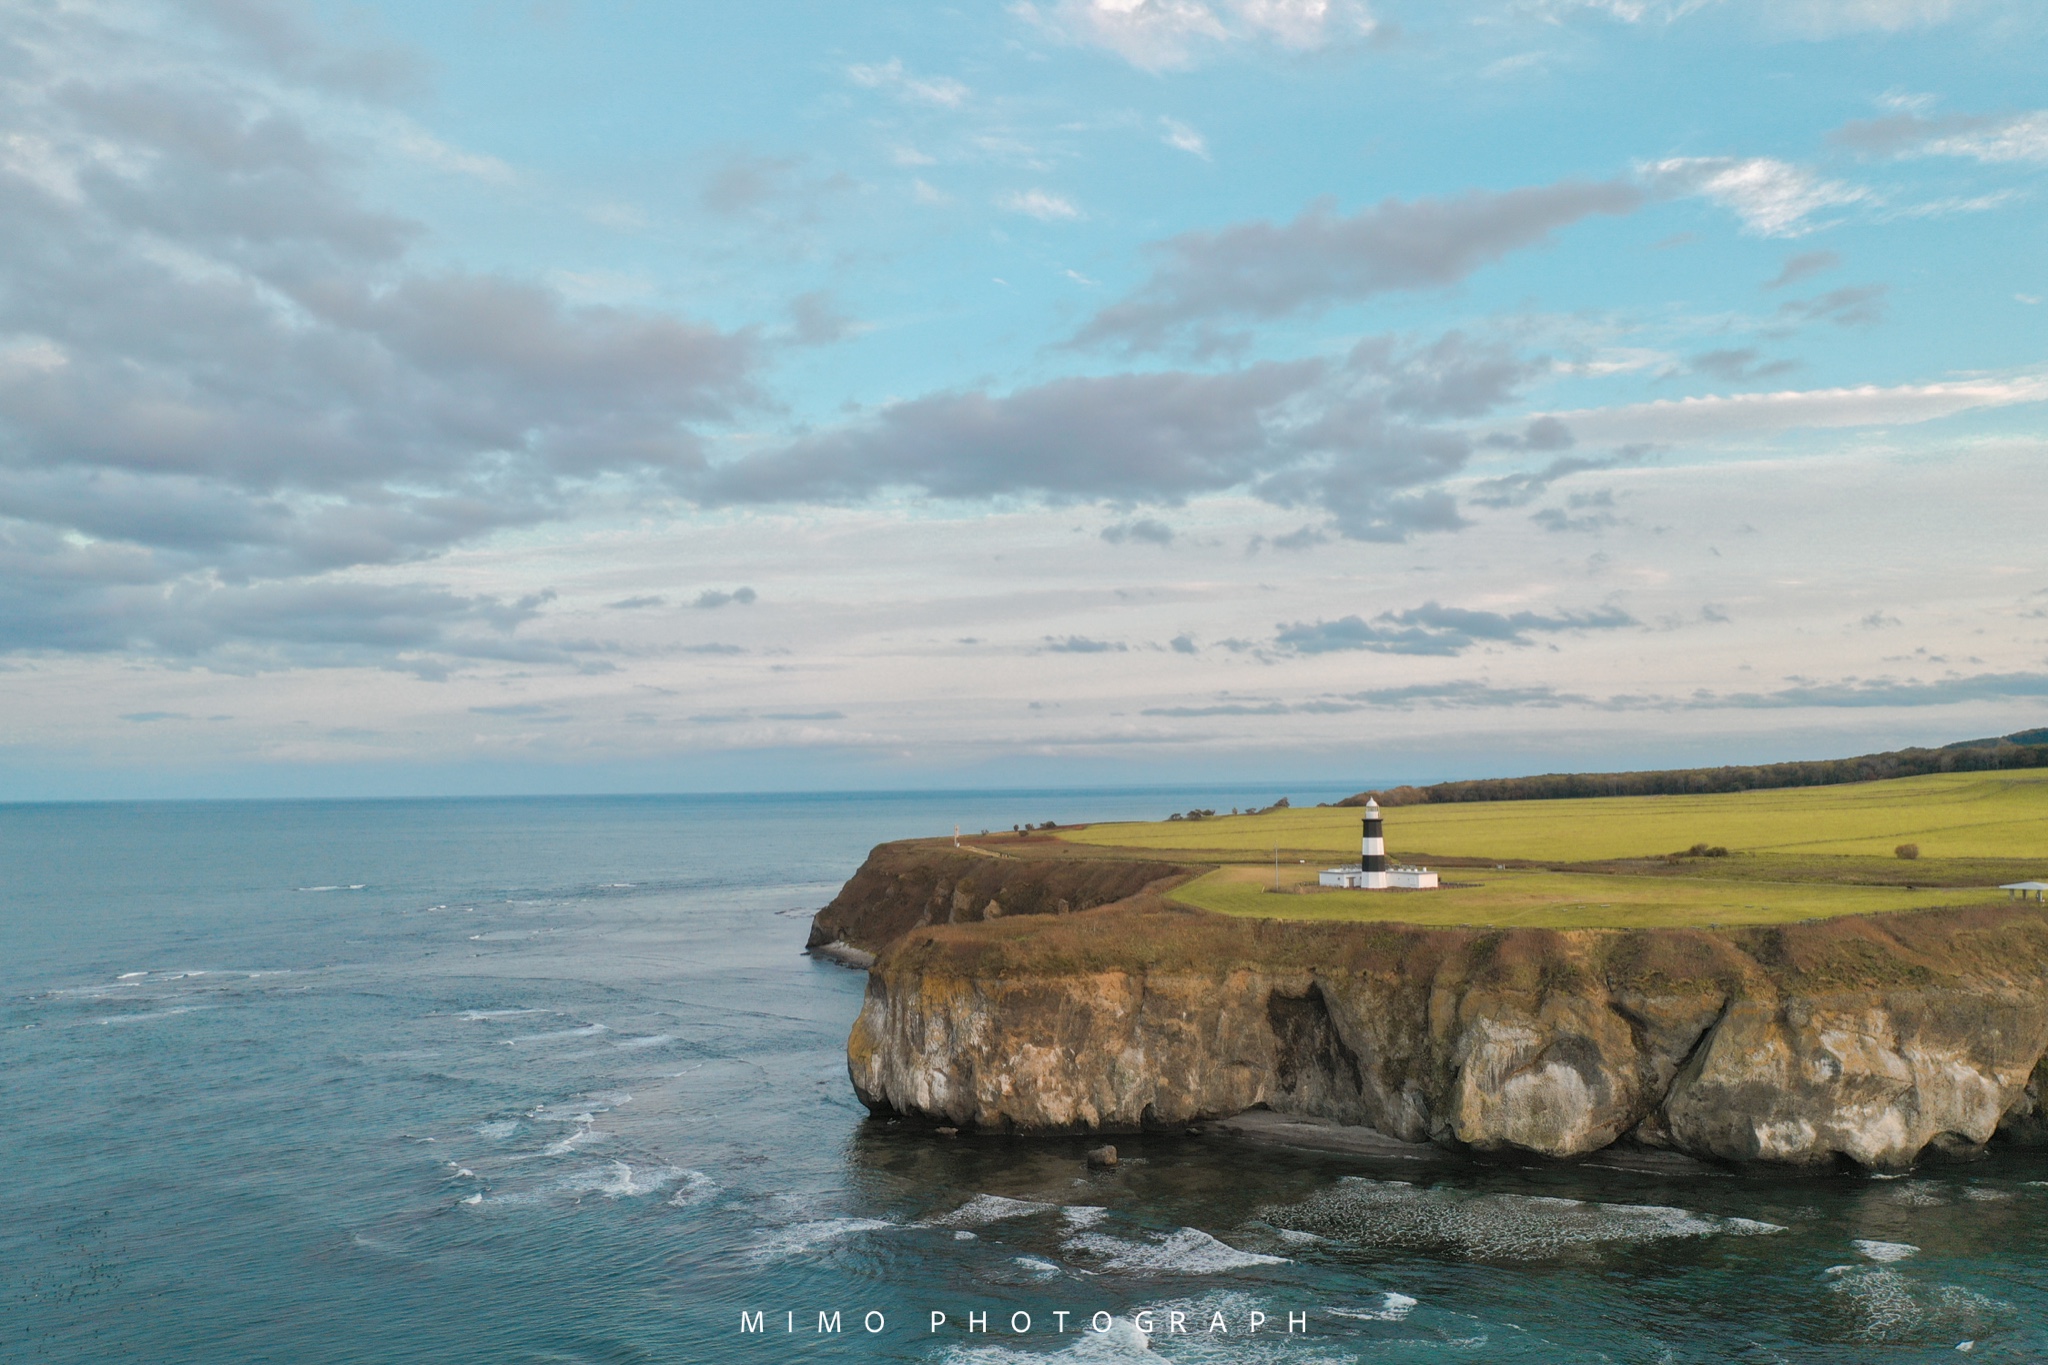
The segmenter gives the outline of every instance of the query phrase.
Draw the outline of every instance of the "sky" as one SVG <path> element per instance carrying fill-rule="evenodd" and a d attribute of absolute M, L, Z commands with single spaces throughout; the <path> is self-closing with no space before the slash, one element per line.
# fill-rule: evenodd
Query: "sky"
<path fill-rule="evenodd" d="M 2048 15 L 2025 0 L 1061 0 L 961 5 L 0 0 L 0 799 L 1217 784 L 1324 785 L 1836 756 L 2048 725 Z"/>

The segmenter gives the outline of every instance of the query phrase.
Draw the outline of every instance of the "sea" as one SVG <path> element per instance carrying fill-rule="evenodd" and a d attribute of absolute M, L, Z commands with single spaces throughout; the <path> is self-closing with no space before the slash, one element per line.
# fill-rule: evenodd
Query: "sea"
<path fill-rule="evenodd" d="M 504 1365 L 735 1362 L 1875 1362 L 2048 1359 L 2048 1154 L 2015 1150 L 1893 1174 L 1666 1169 L 1629 1162 L 1322 1156 L 1211 1132 L 1117 1136 L 1118 1167 L 1090 1168 L 1083 1139 L 953 1136 L 867 1114 L 848 1085 L 843 1047 L 866 985 L 863 973 L 803 955 L 808 920 L 879 840 L 1042 822 L 1145 816 L 1280 792 L 1117 791 L 28 805 L 0 809 L 0 1360 L 68 1362 L 474 1362 Z"/>

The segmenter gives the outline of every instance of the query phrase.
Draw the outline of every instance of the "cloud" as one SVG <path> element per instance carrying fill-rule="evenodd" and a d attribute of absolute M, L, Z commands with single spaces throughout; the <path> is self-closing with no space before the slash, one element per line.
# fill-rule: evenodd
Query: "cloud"
<path fill-rule="evenodd" d="M 1112 544 L 1122 544 L 1127 541 L 1140 542 L 1163 546 L 1171 544 L 1175 536 L 1173 529 L 1165 523 L 1152 519 L 1138 519 L 1129 522 L 1116 524 L 1104 528 L 1100 534 L 1103 540 Z"/>
<path fill-rule="evenodd" d="M 1549 532 L 1589 532 L 1601 530 L 1619 524 L 1619 520 L 1610 510 L 1614 502 L 1611 489 L 1590 493 L 1569 495 L 1564 508 L 1545 508 L 1531 514 L 1530 519 Z"/>
<path fill-rule="evenodd" d="M 1850 150 L 1879 157 L 1952 156 L 1993 164 L 2048 162 L 2048 109 L 2009 115 L 1931 115 L 1909 108 L 1873 119 L 1849 121 L 1829 134 L 1830 142 Z"/>
<path fill-rule="evenodd" d="M 1811 38 L 1872 30 L 1890 32 L 1944 22 L 1960 8 L 1964 0 L 1751 0 L 1721 6 L 1714 0 L 1530 0 L 1528 6 L 1553 19 L 1571 11 L 1592 11 L 1625 23 L 1657 22 L 1671 24 L 1701 12 L 1722 8 L 1737 8 L 1749 10 L 1769 28 Z"/>
<path fill-rule="evenodd" d="M 1206 160 L 1212 159 L 1205 139 L 1192 127 L 1176 119 L 1161 116 L 1162 141 L 1169 146 Z"/>
<path fill-rule="evenodd" d="M 996 200 L 997 206 L 1009 212 L 1031 217 L 1046 222 L 1075 220 L 1082 216 L 1080 211 L 1068 198 L 1039 189 L 1032 189 L 1027 191 L 1007 193 Z"/>
<path fill-rule="evenodd" d="M 1686 362 L 1693 371 L 1730 383 L 1745 383 L 1773 377 L 1799 369 L 1799 362 L 1790 359 L 1764 360 L 1754 347 L 1716 349 L 1695 354 Z"/>
<path fill-rule="evenodd" d="M 1809 220 L 1824 209 L 1872 201 L 1870 191 L 1844 182 L 1823 180 L 1804 169 L 1772 158 L 1690 157 L 1648 163 L 1639 168 L 1645 183 L 1662 195 L 1702 197 L 1738 215 L 1751 235 L 1794 238 L 1822 226 Z"/>
<path fill-rule="evenodd" d="M 1789 301 L 1778 308 L 1779 317 L 1797 323 L 1828 321 L 1843 326 L 1873 325 L 1882 320 L 1887 286 L 1870 285 L 1837 289 L 1810 299 Z"/>
<path fill-rule="evenodd" d="M 1794 254 L 1785 260 L 1778 274 L 1761 287 L 1769 290 L 1783 288 L 1815 275 L 1841 266 L 1842 259 L 1836 252 L 1824 250 Z"/>
<path fill-rule="evenodd" d="M 1356 615 L 1311 624 L 1299 623 L 1280 627 L 1274 644 L 1296 653 L 1315 654 L 1354 650 L 1407 655 L 1455 655 L 1484 642 L 1528 646 L 1530 634 L 1620 628 L 1638 624 L 1618 608 L 1608 607 L 1589 612 L 1563 612 L 1552 616 L 1526 611 L 1507 614 L 1447 607 L 1431 601 L 1418 608 L 1383 613 L 1369 621 Z"/>
<path fill-rule="evenodd" d="M 1152 245 L 1153 273 L 1130 296 L 1102 310 L 1077 334 L 1077 344 L 1112 342 L 1136 349 L 1158 349 L 1183 328 L 1218 318 L 1272 319 L 1362 300 L 1381 293 L 1452 285 L 1514 250 L 1543 243 L 1556 230 L 1596 214 L 1625 215 L 1643 203 L 1642 191 L 1626 183 L 1569 181 L 1500 192 L 1472 191 L 1453 197 L 1400 201 L 1393 198 L 1346 216 L 1331 201 L 1319 201 L 1285 225 L 1256 220 L 1209 232 L 1189 232 Z"/>
<path fill-rule="evenodd" d="M 702 591 L 692 604 L 697 609 L 716 609 L 735 603 L 742 605 L 752 605 L 757 599 L 757 594 L 751 587 L 743 586 L 731 591 L 709 589 Z"/>
<path fill-rule="evenodd" d="M 1542 468 L 1484 480 L 1474 484 L 1467 497 L 1475 505 L 1497 508 L 1524 506 L 1557 481 L 1580 473 L 1604 470 L 1638 462 L 1649 453 L 1647 446 L 1630 446 L 1603 457 L 1568 456 L 1555 458 Z"/>
<path fill-rule="evenodd" d="M 1542 370 L 1502 349 L 1452 333 L 1420 348 L 1372 338 L 1341 359 L 1264 362 L 1222 372 L 1154 371 L 1059 379 L 1004 395 L 978 390 L 943 392 L 893 404 L 843 425 L 705 468 L 684 481 L 692 496 L 707 505 L 783 502 L 857 502 L 892 489 L 957 500 L 1023 496 L 1057 502 L 1093 500 L 1169 504 L 1203 493 L 1241 489 L 1278 507 L 1318 507 L 1346 537 L 1381 541 L 1463 525 L 1453 498 L 1436 486 L 1461 469 L 1472 451 L 1471 438 L 1439 418 L 1477 415 L 1511 398 L 1523 380 Z"/>
<path fill-rule="evenodd" d="M 152 723 L 167 720 L 189 720 L 193 718 L 188 714 L 181 712 L 157 711 L 146 711 L 119 715 L 119 719 L 133 723 Z"/>
<path fill-rule="evenodd" d="M 1078 635 L 1070 635 L 1063 638 L 1047 636 L 1045 648 L 1048 652 L 1089 654 L 1112 652 L 1124 652 L 1128 649 L 1124 643 L 1104 641 Z"/>
<path fill-rule="evenodd" d="M 795 157 L 771 157 L 740 153 L 729 157 L 706 179 L 700 197 L 705 209 L 723 216 L 738 216 L 760 208 L 782 191 L 784 178 L 800 164 Z"/>
<path fill-rule="evenodd" d="M 1188 68 L 1209 52 L 1244 44 L 1268 44 L 1290 51 L 1311 51 L 1347 37 L 1370 37 L 1377 28 L 1363 4 L 1337 0 L 1054 0 L 1052 4 L 1017 3 L 1012 12 L 1066 41 L 1106 49 L 1143 70 L 1155 72 Z"/>
<path fill-rule="evenodd" d="M 847 78 L 860 87 L 887 91 L 906 101 L 955 110 L 965 104 L 971 94 L 970 88 L 956 80 L 945 77 L 920 78 L 909 73 L 900 59 L 892 58 L 887 63 L 850 65 L 846 70 Z"/>
<path fill-rule="evenodd" d="M 1188 634 L 1182 634 L 1173 638 L 1170 642 L 1170 648 L 1177 653 L 1191 655 L 1199 653 L 1199 647 L 1193 637 Z"/>
<path fill-rule="evenodd" d="M 366 201 L 355 187 L 362 130 L 409 127 L 374 101 L 396 81 L 265 6 L 218 3 L 166 23 L 150 8 L 11 10 L 11 76 L 0 88 L 0 504 L 0 649 L 132 649 L 214 661 L 235 656 L 239 631 L 248 667 L 281 659 L 412 659 L 445 648 L 451 657 L 540 656 L 541 646 L 501 638 L 487 600 L 419 584 L 373 587 L 330 576 L 360 566 L 415 562 L 482 535 L 568 516 L 594 480 L 657 486 L 703 464 L 698 427 L 757 403 L 758 339 L 660 312 L 580 303 L 536 281 L 422 263 L 412 253 L 423 229 Z M 259 605 L 284 601 L 331 619 L 270 619 Z"/>
<path fill-rule="evenodd" d="M 795 297 L 790 304 L 791 339 L 801 345 L 829 345 L 856 334 L 861 330 L 859 323 L 839 311 L 828 290 L 806 292 Z"/>
<path fill-rule="evenodd" d="M 1230 716 L 1325 715 L 1354 713 L 1371 709 L 1410 710 L 1422 707 L 1439 710 L 1531 707 L 1549 710 L 1565 706 L 1598 706 L 1602 704 L 1583 694 L 1560 692 L 1548 686 L 1499 686 L 1483 681 L 1465 680 L 1369 690 L 1296 702 L 1232 702 L 1147 708 L 1140 713 L 1149 717 L 1200 718 Z"/>
<path fill-rule="evenodd" d="M 564 645 L 519 634 L 520 628 L 537 619 L 553 593 L 534 594 L 511 602 L 490 595 L 462 596 L 428 584 L 373 584 L 331 579 L 239 585 L 59 581 L 0 572 L 0 630 L 12 650 L 143 653 L 238 672 L 290 667 L 380 667 L 435 678 L 446 677 L 456 661 L 484 660 L 603 667 L 588 657 L 596 647 Z"/>
<path fill-rule="evenodd" d="M 2015 672 L 1952 677 L 1933 681 L 1849 678 L 1835 683 L 1801 683 L 1774 691 L 1698 697 L 1687 703 L 1689 709 L 1743 709 L 1911 707 L 1951 705 L 1972 702 L 2048 697 L 2048 674 Z"/>
<path fill-rule="evenodd" d="M 1622 442 L 1667 442 L 1721 439 L 1805 428 L 1822 429 L 1920 423 L 1982 408 L 2009 406 L 2048 399 L 2048 374 L 1923 385 L 1875 386 L 1698 397 L 1556 413 L 1585 439 Z"/>
<path fill-rule="evenodd" d="M 636 596 L 605 604 L 609 609 L 620 610 L 633 610 L 663 606 L 666 605 L 666 598 L 659 596 Z"/>

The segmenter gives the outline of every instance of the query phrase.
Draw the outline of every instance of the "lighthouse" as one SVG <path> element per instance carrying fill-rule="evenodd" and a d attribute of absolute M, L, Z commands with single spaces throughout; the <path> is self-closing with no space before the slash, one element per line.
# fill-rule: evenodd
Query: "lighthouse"
<path fill-rule="evenodd" d="M 1319 875 L 1318 882 L 1322 888 L 1363 890 L 1432 890 L 1440 887 L 1438 874 L 1424 867 L 1408 866 L 1390 866 L 1385 851 L 1382 816 L 1376 799 L 1369 797 L 1364 808 L 1360 863 L 1355 867 L 1348 865 L 1325 869 Z"/>
<path fill-rule="evenodd" d="M 1376 800 L 1368 798 L 1362 825 L 1360 889 L 1387 889 L 1389 885 L 1381 813 Z"/>

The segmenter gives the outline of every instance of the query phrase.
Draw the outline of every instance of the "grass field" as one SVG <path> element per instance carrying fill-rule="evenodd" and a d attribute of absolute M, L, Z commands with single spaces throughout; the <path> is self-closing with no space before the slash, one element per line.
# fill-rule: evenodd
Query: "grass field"
<path fill-rule="evenodd" d="M 1274 850 L 1280 849 L 1283 885 L 1313 885 L 1318 868 L 1357 859 L 1361 815 L 1356 808 L 1315 808 L 1195 821 L 1101 824 L 1060 834 L 1068 843 L 1144 851 L 1164 859 L 1223 864 L 1171 893 L 1175 901 L 1235 916 L 1390 921 L 1428 925 L 1520 925 L 1562 928 L 1756 924 L 2003 900 L 1997 882 L 2048 878 L 2048 769 L 1929 776 L 1838 786 L 1720 794 L 1425 805 L 1390 808 L 1384 814 L 1388 852 L 1397 861 L 1452 859 L 1548 864 L 1536 867 L 1438 866 L 1445 881 L 1470 884 L 1426 892 L 1272 894 Z M 1725 847 L 1731 856 L 1661 861 L 1696 844 Z M 1895 848 L 1918 844 L 1919 859 L 1899 860 Z"/>
<path fill-rule="evenodd" d="M 1223 866 L 1174 891 L 1173 900 L 1226 914 L 1251 917 L 1396 922 L 1434 926 L 1470 925 L 1611 928 L 1759 924 L 1908 909 L 2004 902 L 2004 892 L 1984 889 L 1918 889 L 1799 883 L 1732 882 L 1718 879 L 1459 869 L 1448 878 L 1457 885 L 1435 891 L 1368 893 L 1338 891 L 1272 894 L 1273 868 L 1268 866 Z M 1314 883 L 1314 867 L 1282 867 L 1282 886 Z"/>
<path fill-rule="evenodd" d="M 1994 773 L 1945 774 L 1850 785 L 1695 796 L 1659 796 L 1407 806 L 1385 813 L 1388 853 L 1403 860 L 1453 857 L 1571 862 L 1650 857 L 1704 843 L 1756 854 L 1890 857 L 1899 843 L 1918 843 L 1923 859 L 2042 859 L 2048 874 L 2048 769 Z M 1357 856 L 1360 825 L 1356 808 L 1311 808 L 1209 820 L 1095 825 L 1061 836 L 1082 843 L 1253 860 L 1281 849 L 1331 860 Z"/>

